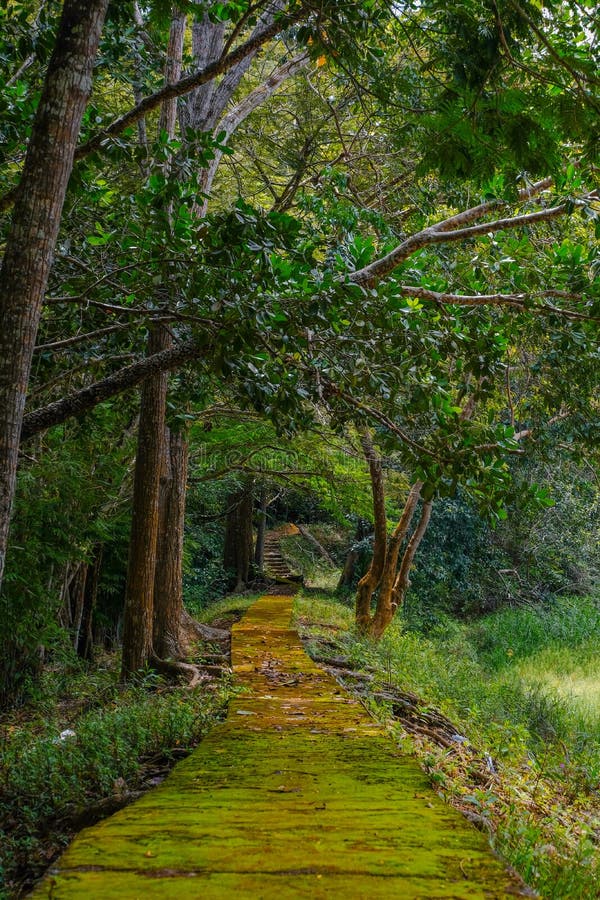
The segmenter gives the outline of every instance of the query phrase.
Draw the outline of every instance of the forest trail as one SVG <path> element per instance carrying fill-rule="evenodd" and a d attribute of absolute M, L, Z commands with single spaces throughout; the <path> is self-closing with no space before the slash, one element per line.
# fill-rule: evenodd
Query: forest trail
<path fill-rule="evenodd" d="M 242 690 L 230 704 L 228 716 L 161 785 L 107 820 L 81 833 L 33 895 L 57 898 L 203 898 L 350 898 L 441 898 L 463 900 L 506 897 L 521 890 L 490 851 L 485 837 L 435 795 L 415 762 L 400 753 L 382 728 L 325 672 L 306 656 L 297 631 L 291 627 L 292 596 L 264 595 L 233 630 L 231 663 Z"/>
<path fill-rule="evenodd" d="M 273 578 L 276 582 L 301 581 L 301 576 L 291 570 L 289 562 L 282 553 L 280 543 L 282 536 L 299 535 L 300 533 L 299 529 L 294 524 L 288 524 L 268 531 L 265 536 L 264 557 L 264 569 L 268 577 Z"/>

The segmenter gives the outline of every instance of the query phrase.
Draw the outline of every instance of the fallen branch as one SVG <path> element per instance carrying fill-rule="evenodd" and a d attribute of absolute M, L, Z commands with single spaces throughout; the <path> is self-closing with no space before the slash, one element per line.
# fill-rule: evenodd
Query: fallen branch
<path fill-rule="evenodd" d="M 300 533 L 317 551 L 326 562 L 334 568 L 336 564 L 330 555 L 320 542 L 314 537 L 306 526 L 298 525 L 298 529 Z"/>

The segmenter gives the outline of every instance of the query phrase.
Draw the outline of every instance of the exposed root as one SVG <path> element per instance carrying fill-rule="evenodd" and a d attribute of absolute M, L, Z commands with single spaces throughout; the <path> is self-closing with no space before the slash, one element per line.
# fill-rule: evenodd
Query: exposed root
<path fill-rule="evenodd" d="M 471 779 L 486 786 L 494 779 L 495 769 L 493 760 L 488 756 L 482 756 L 459 731 L 455 724 L 440 712 L 425 706 L 421 698 L 411 692 L 401 689 L 390 683 L 379 684 L 375 689 L 373 683 L 373 675 L 367 673 L 376 671 L 369 666 L 362 673 L 351 670 L 348 658 L 321 656 L 318 649 L 336 647 L 334 642 L 326 640 L 318 642 L 318 647 L 315 654 L 313 645 L 313 658 L 333 674 L 343 687 L 359 699 L 366 705 L 370 701 L 387 705 L 394 720 L 398 721 L 406 732 L 415 738 L 429 741 L 452 754 L 466 754 L 469 758 Z"/>
<path fill-rule="evenodd" d="M 187 682 L 187 687 L 191 689 L 195 687 L 210 676 L 204 673 L 199 666 L 174 660 L 166 660 L 153 657 L 151 661 L 152 666 L 158 673 L 178 682 Z"/>
<path fill-rule="evenodd" d="M 198 622 L 188 613 L 185 610 L 182 616 L 181 627 L 190 637 L 199 638 L 204 641 L 219 644 L 229 644 L 230 640 L 230 634 L 227 630 L 212 627 Z"/>

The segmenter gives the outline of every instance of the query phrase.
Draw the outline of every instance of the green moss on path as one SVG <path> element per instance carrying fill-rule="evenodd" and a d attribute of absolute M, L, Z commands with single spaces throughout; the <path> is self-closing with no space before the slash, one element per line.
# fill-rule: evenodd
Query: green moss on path
<path fill-rule="evenodd" d="M 57 898 L 204 898 L 353 898 L 496 898 L 518 893 L 520 888 L 492 854 L 484 837 L 435 795 L 415 762 L 400 754 L 380 726 L 333 679 L 306 656 L 296 631 L 290 628 L 292 597 L 265 595 L 233 629 L 232 650 L 234 673 L 245 689 L 231 704 L 228 717 L 162 784 L 133 805 L 80 834 L 33 895 Z"/>

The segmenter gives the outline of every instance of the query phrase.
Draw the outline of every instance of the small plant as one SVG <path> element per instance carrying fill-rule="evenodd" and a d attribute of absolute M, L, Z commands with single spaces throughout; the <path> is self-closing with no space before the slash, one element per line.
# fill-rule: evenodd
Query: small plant
<path fill-rule="evenodd" d="M 10 896 L 29 886 L 31 882 L 65 846 L 71 830 L 84 813 L 93 817 L 93 810 L 106 798 L 121 798 L 124 805 L 129 793 L 143 787 L 145 774 L 152 760 L 169 760 L 194 746 L 221 713 L 229 692 L 226 683 L 216 692 L 208 693 L 199 688 L 192 690 L 163 688 L 148 672 L 141 683 L 123 690 L 112 680 L 109 691 L 104 683 L 98 692 L 88 691 L 83 711 L 79 708 L 66 727 L 57 715 L 47 718 L 38 715 L 25 725 L 16 724 L 6 728 L 0 751 L 0 839 L 2 846 L 0 896 Z"/>
<path fill-rule="evenodd" d="M 355 669 L 370 667 L 375 683 L 389 682 L 422 698 L 422 713 L 434 706 L 443 711 L 467 739 L 472 751 L 460 744 L 455 751 L 413 735 L 407 743 L 401 720 L 394 722 L 392 704 L 365 695 L 364 699 L 377 718 L 388 723 L 405 749 L 412 747 L 437 791 L 487 830 L 500 854 L 543 896 L 559 900 L 596 896 L 600 869 L 598 800 L 600 795 L 600 692 L 597 688 L 597 647 L 600 636 L 599 605 L 595 598 L 560 599 L 550 605 L 503 610 L 467 625 L 440 613 L 427 638 L 396 621 L 377 645 L 353 633 L 351 611 L 323 594 L 316 600 L 301 596 L 296 603 L 297 621 L 318 641 L 327 638 L 330 655 L 344 656 Z"/>

